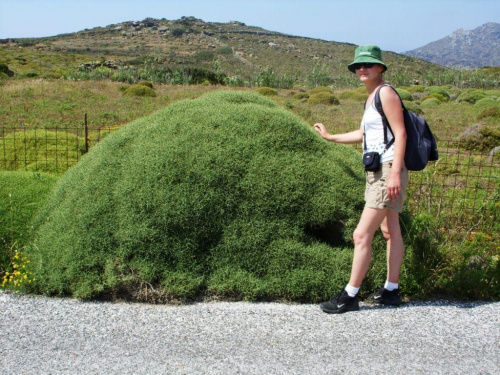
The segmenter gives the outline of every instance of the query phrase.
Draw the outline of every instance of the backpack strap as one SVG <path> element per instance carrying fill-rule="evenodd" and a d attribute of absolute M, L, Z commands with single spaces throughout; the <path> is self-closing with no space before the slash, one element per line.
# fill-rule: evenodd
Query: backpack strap
<path fill-rule="evenodd" d="M 397 94 L 400 99 L 403 111 L 406 111 L 404 104 L 401 99 L 401 98 L 397 92 L 394 87 L 388 84 L 382 84 L 377 90 L 375 94 L 374 103 L 375 107 L 381 116 L 384 127 L 384 142 L 386 145 L 386 149 L 390 147 L 395 141 L 394 134 L 386 117 L 383 109 L 382 104 L 380 97 L 380 89 L 385 86 L 389 87 Z M 392 140 L 388 144 L 387 139 L 387 128 L 393 136 Z"/>

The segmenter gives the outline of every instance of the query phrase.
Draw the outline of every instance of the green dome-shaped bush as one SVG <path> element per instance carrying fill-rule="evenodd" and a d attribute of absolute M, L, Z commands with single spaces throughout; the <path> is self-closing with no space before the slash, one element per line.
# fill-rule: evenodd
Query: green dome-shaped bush
<path fill-rule="evenodd" d="M 397 88 L 396 90 L 399 95 L 400 96 L 402 100 L 411 101 L 415 100 L 413 98 L 413 97 L 412 93 L 404 89 Z"/>
<path fill-rule="evenodd" d="M 457 98 L 458 102 L 466 102 L 471 104 L 475 104 L 477 101 L 486 97 L 486 95 L 483 90 L 475 89 L 468 89 L 460 94 Z"/>
<path fill-rule="evenodd" d="M 320 93 L 313 94 L 309 97 L 308 102 L 310 104 L 314 105 L 318 104 L 333 105 L 340 105 L 339 101 L 336 96 L 330 93 L 326 92 L 318 92 Z"/>
<path fill-rule="evenodd" d="M 493 98 L 489 97 L 487 97 L 477 101 L 474 105 L 474 107 L 479 108 L 485 108 L 494 106 L 498 106 L 498 102 Z"/>
<path fill-rule="evenodd" d="M 446 87 L 438 86 L 430 86 L 426 91 L 428 92 L 430 96 L 433 96 L 432 94 L 437 94 L 439 95 L 434 95 L 434 97 L 438 98 L 441 102 L 448 101 L 449 101 L 451 97 L 449 92 L 447 88 Z M 441 95 L 445 100 L 440 100 Z"/>
<path fill-rule="evenodd" d="M 309 94 L 305 92 L 300 92 L 293 94 L 292 98 L 298 100 L 308 99 L 309 98 Z"/>
<path fill-rule="evenodd" d="M 136 84 L 141 85 L 148 87 L 152 89 L 154 89 L 153 84 L 151 82 L 147 81 L 140 81 Z"/>
<path fill-rule="evenodd" d="M 151 88 L 147 86 L 140 84 L 136 84 L 138 85 L 133 85 L 127 88 L 123 93 L 124 96 L 129 96 L 148 97 L 156 97 L 156 92 Z"/>
<path fill-rule="evenodd" d="M 433 93 L 431 94 L 426 96 L 425 98 L 434 98 L 438 100 L 442 103 L 448 102 L 449 100 L 448 98 L 439 93 Z"/>
<path fill-rule="evenodd" d="M 268 87 L 260 87 L 255 90 L 255 91 L 260 94 L 266 96 L 274 96 L 278 95 L 278 93 L 275 89 Z"/>
<path fill-rule="evenodd" d="M 332 90 L 328 87 L 324 86 L 318 86 L 310 90 L 310 95 L 316 94 L 319 93 L 326 92 L 332 94 L 333 94 Z"/>
<path fill-rule="evenodd" d="M 406 109 L 415 113 L 419 115 L 423 115 L 423 112 L 421 108 L 420 109 L 420 104 L 419 102 L 409 101 L 403 100 L 403 103 Z"/>
<path fill-rule="evenodd" d="M 479 114 L 477 118 L 480 120 L 481 120 L 488 117 L 500 119 L 500 106 L 496 105 L 498 106 L 494 106 L 488 107 L 482 110 L 480 114 Z"/>
<path fill-rule="evenodd" d="M 352 253 L 351 235 L 363 205 L 364 176 L 359 153 L 351 147 L 325 142 L 307 123 L 263 96 L 253 93 L 218 91 L 193 100 L 178 102 L 147 117 L 134 121 L 94 146 L 78 164 L 61 177 L 56 188 L 35 221 L 35 238 L 27 251 L 36 280 L 33 287 L 35 292 L 89 298 L 118 294 L 141 300 L 150 286 L 169 297 L 190 298 L 211 295 L 242 299 L 282 298 L 314 301 L 329 297 L 348 279 Z"/>
<path fill-rule="evenodd" d="M 436 107 L 440 105 L 440 101 L 437 98 L 431 97 L 422 101 L 421 106 L 421 107 L 426 108 Z"/>
<path fill-rule="evenodd" d="M 348 100 L 365 102 L 367 100 L 368 96 L 368 95 L 366 88 L 364 92 L 360 92 L 357 90 L 349 90 L 343 91 L 338 95 L 339 99 L 344 100 Z"/>

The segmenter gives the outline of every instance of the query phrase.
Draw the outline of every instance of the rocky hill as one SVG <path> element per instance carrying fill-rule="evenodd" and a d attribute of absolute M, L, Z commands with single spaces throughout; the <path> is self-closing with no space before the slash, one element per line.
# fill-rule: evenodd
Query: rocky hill
<path fill-rule="evenodd" d="M 183 17 L 177 20 L 147 18 L 141 21 L 131 21 L 45 38 L 32 38 L 0 40 L 0 61 L 3 47 L 5 56 L 22 54 L 28 65 L 27 51 L 38 51 L 44 53 L 78 57 L 78 64 L 87 56 L 87 61 L 98 60 L 114 60 L 118 66 L 130 65 L 159 64 L 172 69 L 191 67 L 221 71 L 228 76 L 237 76 L 245 79 L 257 75 L 260 71 L 268 69 L 279 75 L 284 75 L 303 82 L 308 76 L 319 72 L 327 74 L 332 80 L 331 84 L 354 80 L 346 67 L 352 60 L 356 46 L 352 44 L 315 39 L 279 33 L 252 26 L 236 21 L 221 23 L 206 22 L 194 17 Z M 409 80 L 418 79 L 421 72 L 442 71 L 446 68 L 422 60 L 386 51 L 383 58 L 389 66 L 388 79 L 391 75 L 405 77 Z M 26 69 L 27 65 L 11 65 L 19 70 Z M 9 65 L 20 62 L 14 57 Z M 408 71 L 415 76 L 408 77 Z"/>
<path fill-rule="evenodd" d="M 458 68 L 478 68 L 486 66 L 500 66 L 500 24 L 491 22 L 472 30 L 459 29 L 448 36 L 419 48 L 403 53 L 406 55 L 423 59 L 438 64 Z"/>

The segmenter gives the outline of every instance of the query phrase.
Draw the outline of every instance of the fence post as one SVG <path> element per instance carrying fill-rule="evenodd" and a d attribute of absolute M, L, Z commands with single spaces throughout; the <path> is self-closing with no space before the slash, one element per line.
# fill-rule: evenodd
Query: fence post
<path fill-rule="evenodd" d="M 84 128 L 85 146 L 85 153 L 87 153 L 89 148 L 88 130 L 87 113 L 85 113 L 84 116 Z"/>

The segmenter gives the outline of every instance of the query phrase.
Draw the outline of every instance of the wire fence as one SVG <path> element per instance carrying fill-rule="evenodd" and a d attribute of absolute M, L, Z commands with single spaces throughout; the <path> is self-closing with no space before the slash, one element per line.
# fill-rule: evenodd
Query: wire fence
<path fill-rule="evenodd" d="M 499 158 L 488 154 L 474 151 L 466 151 L 453 141 L 439 141 L 440 160 L 429 164 L 424 171 L 410 173 L 410 178 L 406 206 L 413 215 L 424 213 L 438 217 L 446 228 L 460 228 L 468 231 L 493 229 L 500 220 Z M 38 172 L 47 172 L 61 174 L 76 164 L 90 148 L 119 127 L 89 127 L 86 121 L 82 126 L 58 128 L 9 127 L 0 126 L 0 170 L 14 171 L 19 170 Z"/>

